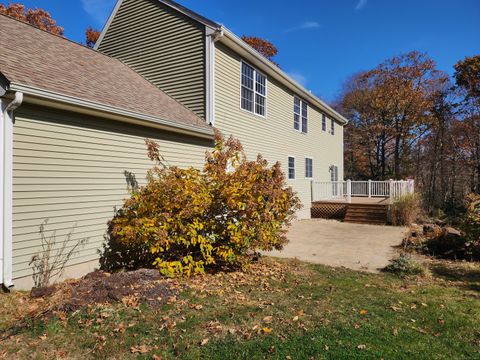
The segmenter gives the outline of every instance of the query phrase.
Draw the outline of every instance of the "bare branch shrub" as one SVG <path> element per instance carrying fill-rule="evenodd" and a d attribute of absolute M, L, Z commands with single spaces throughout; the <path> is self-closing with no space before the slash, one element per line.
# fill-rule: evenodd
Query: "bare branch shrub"
<path fill-rule="evenodd" d="M 72 247 L 68 250 L 68 246 L 71 242 L 76 225 L 73 226 L 59 247 L 56 245 L 60 244 L 57 240 L 56 231 L 52 232 L 51 236 L 47 236 L 45 233 L 45 226 L 49 223 L 47 218 L 40 226 L 39 234 L 40 234 L 42 250 L 41 252 L 33 256 L 29 264 L 32 268 L 33 274 L 34 287 L 45 287 L 49 285 L 51 279 L 62 274 L 67 263 L 76 252 L 79 247 L 83 247 L 88 242 L 89 238 L 82 238 L 76 241 Z"/>
<path fill-rule="evenodd" d="M 395 226 L 410 225 L 416 221 L 417 217 L 421 216 L 422 211 L 419 198 L 417 194 L 409 194 L 401 197 L 395 200 L 389 207 L 388 214 L 388 218 L 390 223 Z"/>

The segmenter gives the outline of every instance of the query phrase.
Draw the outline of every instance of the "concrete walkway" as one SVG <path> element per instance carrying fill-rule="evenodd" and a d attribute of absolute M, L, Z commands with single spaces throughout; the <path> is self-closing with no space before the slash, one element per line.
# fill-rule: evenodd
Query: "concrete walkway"
<path fill-rule="evenodd" d="M 281 252 L 275 251 L 266 253 L 266 255 L 285 258 L 297 258 L 304 261 L 323 264 L 336 267 L 344 267 L 356 270 L 375 272 L 389 264 L 389 260 L 395 256 L 395 251 L 393 247 L 401 244 L 406 228 L 400 227 L 370 225 L 346 223 L 331 220 L 313 219 L 296 221 L 292 226 L 288 235 L 290 242 Z"/>

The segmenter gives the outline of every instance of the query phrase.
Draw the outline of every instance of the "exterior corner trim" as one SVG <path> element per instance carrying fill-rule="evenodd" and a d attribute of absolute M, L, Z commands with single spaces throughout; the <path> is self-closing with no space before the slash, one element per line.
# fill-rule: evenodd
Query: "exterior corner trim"
<path fill-rule="evenodd" d="M 93 50 L 98 50 L 99 47 L 101 43 L 112 23 L 120 7 L 123 2 L 123 0 L 117 0 L 117 1 L 100 35 L 97 41 L 94 46 Z"/>

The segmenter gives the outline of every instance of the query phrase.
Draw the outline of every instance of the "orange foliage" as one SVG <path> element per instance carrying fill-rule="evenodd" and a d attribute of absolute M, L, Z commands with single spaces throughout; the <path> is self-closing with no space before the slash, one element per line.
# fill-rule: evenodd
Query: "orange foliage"
<path fill-rule="evenodd" d="M 245 42 L 262 55 L 269 60 L 273 62 L 272 58 L 278 54 L 278 50 L 274 44 L 264 39 L 258 37 L 250 36 L 246 36 L 242 36 L 242 40 Z M 277 66 L 279 65 L 274 62 Z"/>
<path fill-rule="evenodd" d="M 0 4 L 0 13 L 30 24 L 41 29 L 57 35 L 63 36 L 64 32 L 64 28 L 57 25 L 55 20 L 51 18 L 50 13 L 42 9 L 25 9 L 25 5 L 18 3 L 11 3 L 7 6 L 2 5 L 4 4 Z"/>
<path fill-rule="evenodd" d="M 88 27 L 86 30 L 85 34 L 86 38 L 86 45 L 91 48 L 93 48 L 98 39 L 100 35 L 100 31 L 96 30 L 91 27 Z"/>

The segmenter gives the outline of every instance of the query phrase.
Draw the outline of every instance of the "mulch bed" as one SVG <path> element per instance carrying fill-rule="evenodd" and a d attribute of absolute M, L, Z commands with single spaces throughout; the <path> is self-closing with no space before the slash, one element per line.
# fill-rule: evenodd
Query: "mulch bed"
<path fill-rule="evenodd" d="M 44 298 L 48 301 L 49 299 L 56 303 L 56 311 L 72 312 L 90 305 L 101 304 L 109 304 L 118 302 L 141 303 L 145 303 L 154 308 L 158 308 L 167 302 L 170 297 L 177 295 L 178 291 L 170 286 L 159 273 L 158 270 L 150 269 L 141 269 L 134 271 L 113 273 L 113 274 L 101 271 L 95 271 L 78 280 L 64 282 L 64 283 L 45 288 L 36 288 L 32 290 L 31 295 L 35 298 Z"/>

